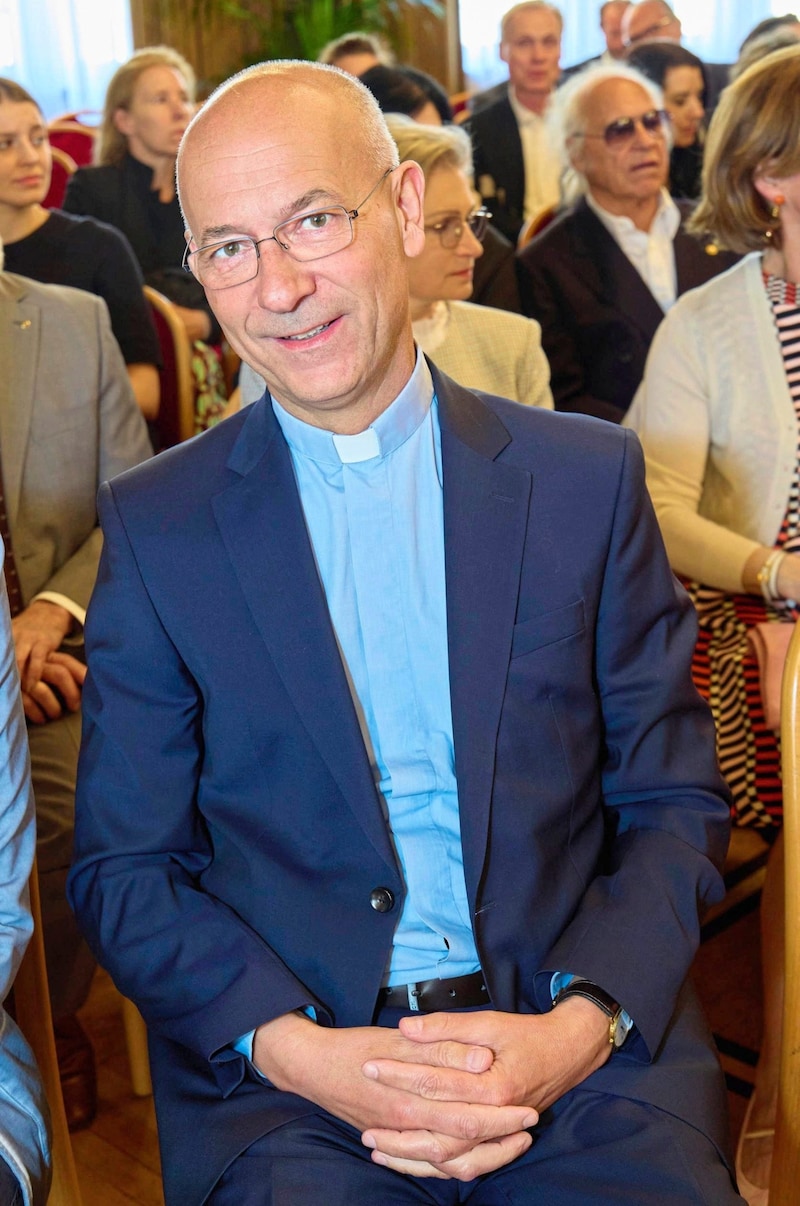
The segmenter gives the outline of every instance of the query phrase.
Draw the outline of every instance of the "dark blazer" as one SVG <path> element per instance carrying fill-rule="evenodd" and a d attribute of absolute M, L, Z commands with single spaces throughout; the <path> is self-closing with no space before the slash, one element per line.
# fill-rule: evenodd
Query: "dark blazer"
<path fill-rule="evenodd" d="M 506 93 L 501 99 L 473 113 L 466 125 L 472 141 L 475 183 L 483 202 L 493 213 L 492 223 L 514 244 L 524 221 L 525 174 L 522 145 L 517 122 Z"/>
<path fill-rule="evenodd" d="M 620 423 L 642 378 L 650 343 L 665 314 L 636 269 L 583 197 L 517 254 L 522 311 L 542 324 L 542 344 L 551 367 L 551 386 L 556 409 L 583 412 Z M 679 228 L 674 241 L 678 295 L 701 284 L 727 268 L 738 258 L 701 243 Z"/>
<path fill-rule="evenodd" d="M 71 900 L 93 950 L 148 1020 L 167 1204 L 200 1206 L 227 1164 L 258 1136 L 316 1106 L 263 1085 L 230 1043 L 272 1017 L 312 1004 L 322 1025 L 370 1025 L 404 893 L 309 541 L 289 451 L 267 397 L 226 422 L 102 488 L 104 552 L 86 630 L 89 652 Z M 697 1010 L 682 986 L 698 940 L 697 901 L 721 898 L 720 864 L 728 841 L 728 804 L 716 767 L 712 721 L 689 681 L 696 627 L 692 608 L 672 578 L 647 494 L 638 440 L 624 429 L 470 393 L 434 372 L 441 423 L 451 700 L 465 876 L 475 932 L 493 1004 L 502 1011 L 548 1011 L 551 975 L 559 969 L 589 977 L 626 1004 L 639 1031 L 585 1086 L 650 1102 L 688 1119 L 723 1149 L 724 1089 Z M 390 912 L 369 907 L 377 885 L 389 892 Z"/>

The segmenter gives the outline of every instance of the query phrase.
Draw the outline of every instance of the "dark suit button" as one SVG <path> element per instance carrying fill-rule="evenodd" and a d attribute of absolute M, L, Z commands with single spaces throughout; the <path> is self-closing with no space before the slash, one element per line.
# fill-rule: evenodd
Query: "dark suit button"
<path fill-rule="evenodd" d="M 380 913 L 386 913 L 392 910 L 394 903 L 394 894 L 387 888 L 383 887 L 379 887 L 372 890 L 370 894 L 370 904 L 373 909 Z"/>

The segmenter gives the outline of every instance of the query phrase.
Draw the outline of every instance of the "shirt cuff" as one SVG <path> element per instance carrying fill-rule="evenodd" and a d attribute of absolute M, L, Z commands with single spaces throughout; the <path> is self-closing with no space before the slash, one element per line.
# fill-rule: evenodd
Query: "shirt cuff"
<path fill-rule="evenodd" d="M 57 592 L 47 591 L 42 591 L 35 595 L 31 601 L 34 602 L 39 600 L 47 601 L 60 606 L 65 609 L 82 628 L 85 624 L 86 613 L 86 609 L 81 607 L 71 599 Z"/>
<path fill-rule="evenodd" d="M 267 1080 L 253 1062 L 253 1052 L 255 1029 L 241 1036 L 231 1044 L 232 1048 L 247 1059 L 257 1076 L 263 1080 Z M 313 1006 L 307 1006 L 302 1011 L 315 1023 L 317 1019 L 316 1010 Z"/>

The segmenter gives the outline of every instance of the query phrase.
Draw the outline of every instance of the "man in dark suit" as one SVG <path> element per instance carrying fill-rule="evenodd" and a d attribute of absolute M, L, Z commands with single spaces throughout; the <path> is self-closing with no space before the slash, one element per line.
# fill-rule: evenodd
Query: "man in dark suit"
<path fill-rule="evenodd" d="M 559 10 L 543 0 L 526 0 L 508 11 L 502 19 L 500 55 L 509 68 L 509 87 L 495 102 L 475 112 L 467 125 L 473 144 L 474 174 L 477 189 L 493 215 L 493 223 L 514 244 L 524 221 L 557 201 L 559 194 L 559 164 L 550 144 L 544 116 L 559 78 L 562 19 Z"/>
<path fill-rule="evenodd" d="M 608 0 L 600 6 L 600 25 L 606 44 L 606 49 L 600 54 L 573 65 L 562 72 L 562 83 L 574 74 L 589 67 L 601 64 L 609 65 L 625 57 L 626 49 L 622 39 L 622 23 L 625 10 L 631 6 L 631 0 Z"/>
<path fill-rule="evenodd" d="M 409 316 L 406 259 L 423 248 L 422 180 L 417 164 L 399 164 L 378 110 L 359 83 L 320 65 L 265 63 L 222 87 L 187 131 L 177 168 L 193 266 L 234 348 L 268 380 L 270 394 L 228 421 L 103 489 L 104 556 L 88 624 L 89 658 L 72 898 L 91 945 L 148 1020 L 167 1202 L 172 1206 L 266 1206 L 537 1201 L 573 1206 L 618 1202 L 621 1183 L 635 1200 L 733 1203 L 718 1066 L 685 978 L 698 938 L 697 902 L 718 898 L 729 815 L 708 714 L 689 681 L 693 612 L 671 577 L 645 490 L 637 440 L 619 427 L 544 413 L 459 388 L 414 352 Z"/>
<path fill-rule="evenodd" d="M 647 81 L 621 68 L 591 70 L 565 86 L 561 116 L 564 145 L 583 196 L 517 255 L 523 311 L 541 323 L 543 346 L 551 368 L 551 383 L 556 409 L 582 412 L 620 423 L 641 380 L 650 343 L 665 312 L 679 294 L 706 281 L 732 263 L 732 257 L 692 238 L 682 230 L 683 214 L 665 191 L 669 162 L 665 123 L 659 118 L 656 98 Z"/>

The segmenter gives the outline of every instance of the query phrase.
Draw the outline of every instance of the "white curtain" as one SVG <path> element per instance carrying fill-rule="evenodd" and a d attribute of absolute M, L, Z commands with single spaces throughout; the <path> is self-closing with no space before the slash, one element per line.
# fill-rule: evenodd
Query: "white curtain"
<path fill-rule="evenodd" d="M 733 62 L 737 58 L 740 43 L 752 27 L 766 17 L 798 10 L 800 0 L 672 0 L 672 7 L 681 20 L 685 45 L 705 60 L 712 62 Z M 464 71 L 476 87 L 483 87 L 505 78 L 506 72 L 498 54 L 500 14 L 512 6 L 513 0 L 508 0 L 499 7 L 486 5 L 485 0 L 458 0 Z M 554 0 L 564 18 L 564 31 L 562 41 L 562 65 L 567 66 L 598 54 L 604 49 L 604 42 L 599 26 L 600 0 Z"/>
<path fill-rule="evenodd" d="M 118 64 L 126 60 L 134 50 L 128 0 L 0 0 L 0 75 L 16 80 L 34 96 L 48 119 L 67 111 L 102 108 L 106 84 Z"/>

